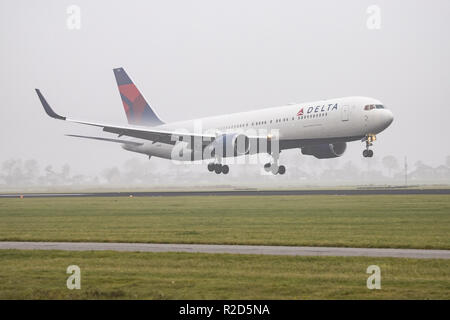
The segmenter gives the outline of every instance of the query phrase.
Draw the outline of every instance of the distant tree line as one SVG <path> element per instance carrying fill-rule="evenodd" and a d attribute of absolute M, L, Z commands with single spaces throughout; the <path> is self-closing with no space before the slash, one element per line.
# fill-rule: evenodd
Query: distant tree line
<path fill-rule="evenodd" d="M 4 190 L 23 188 L 65 186 L 69 187 L 90 186 L 125 186 L 134 187 L 138 186 L 217 185 L 241 185 L 274 186 L 278 183 L 293 185 L 326 184 L 401 184 L 404 180 L 405 173 L 403 159 L 399 160 L 395 156 L 389 155 L 382 158 L 363 158 L 357 163 L 342 158 L 319 160 L 312 157 L 304 157 L 294 152 L 282 154 L 281 160 L 288 168 L 288 173 L 282 177 L 274 177 L 270 174 L 266 174 L 262 168 L 261 164 L 252 164 L 234 165 L 227 176 L 214 174 L 207 172 L 204 164 L 186 164 L 176 165 L 169 161 L 158 161 L 136 158 L 129 159 L 120 167 L 112 167 L 101 170 L 97 175 L 74 173 L 68 163 L 58 168 L 51 165 L 40 166 L 37 160 L 8 159 L 2 163 L 0 169 L 0 188 Z M 446 156 L 444 164 L 434 167 L 419 161 L 408 167 L 408 182 L 417 184 L 428 183 L 450 184 L 450 156 Z"/>

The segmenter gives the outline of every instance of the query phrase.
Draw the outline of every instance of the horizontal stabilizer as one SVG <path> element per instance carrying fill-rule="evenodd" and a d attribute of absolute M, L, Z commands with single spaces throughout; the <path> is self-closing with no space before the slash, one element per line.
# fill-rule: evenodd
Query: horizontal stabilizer
<path fill-rule="evenodd" d="M 87 136 L 77 135 L 67 135 L 65 136 L 73 137 L 89 139 L 96 140 L 111 142 L 119 143 L 124 144 L 136 146 L 140 146 L 144 144 L 143 143 L 139 143 L 137 142 L 119 139 L 115 139 L 98 137 Z"/>

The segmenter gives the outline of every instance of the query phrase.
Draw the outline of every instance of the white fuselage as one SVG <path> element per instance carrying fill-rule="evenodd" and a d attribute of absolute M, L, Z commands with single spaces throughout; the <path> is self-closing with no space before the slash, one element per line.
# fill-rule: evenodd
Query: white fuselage
<path fill-rule="evenodd" d="M 299 148 L 310 145 L 337 142 L 346 142 L 358 140 L 370 134 L 378 134 L 389 126 L 393 120 L 392 112 L 384 108 L 367 110 L 366 106 L 371 105 L 383 106 L 381 102 L 373 98 L 361 97 L 348 97 L 262 109 L 251 111 L 203 118 L 166 124 L 157 127 L 158 129 L 201 133 L 206 132 L 219 134 L 230 132 L 241 132 L 245 134 L 250 132 L 254 135 L 268 135 L 276 129 L 280 144 L 280 150 L 294 148 Z M 143 144 L 139 146 L 122 146 L 127 150 L 167 159 L 171 159 L 174 145 L 165 143 L 140 140 Z"/>

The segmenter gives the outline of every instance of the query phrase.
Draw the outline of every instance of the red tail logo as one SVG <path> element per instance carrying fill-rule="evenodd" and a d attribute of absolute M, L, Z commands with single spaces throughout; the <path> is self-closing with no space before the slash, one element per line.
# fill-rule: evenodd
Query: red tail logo
<path fill-rule="evenodd" d="M 302 116 L 303 114 L 303 108 L 301 108 L 297 114 L 297 116 Z"/>

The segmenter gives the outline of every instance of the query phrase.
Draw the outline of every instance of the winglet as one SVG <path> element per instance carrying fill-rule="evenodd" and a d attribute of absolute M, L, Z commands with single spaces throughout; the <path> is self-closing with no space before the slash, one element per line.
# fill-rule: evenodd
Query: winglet
<path fill-rule="evenodd" d="M 66 117 L 61 116 L 59 115 L 55 112 L 53 110 L 48 103 L 45 98 L 42 94 L 39 89 L 35 89 L 38 96 L 43 106 L 45 111 L 50 117 L 61 120 L 66 120 Z"/>

